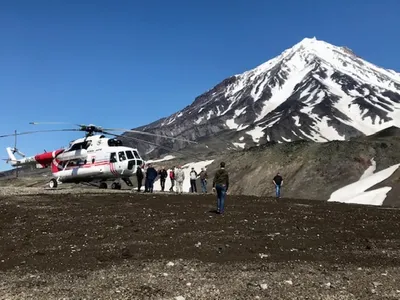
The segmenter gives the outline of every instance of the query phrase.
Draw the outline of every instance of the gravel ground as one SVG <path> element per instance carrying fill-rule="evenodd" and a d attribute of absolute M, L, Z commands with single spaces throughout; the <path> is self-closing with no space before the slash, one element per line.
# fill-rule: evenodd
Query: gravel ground
<path fill-rule="evenodd" d="M 0 299 L 306 299 L 400 299 L 400 234 L 397 229 L 400 219 L 399 209 L 370 207 L 317 201 L 249 197 L 228 195 L 225 215 L 214 214 L 215 196 L 210 195 L 139 194 L 128 191 L 66 189 L 50 190 L 31 188 L 0 188 Z"/>

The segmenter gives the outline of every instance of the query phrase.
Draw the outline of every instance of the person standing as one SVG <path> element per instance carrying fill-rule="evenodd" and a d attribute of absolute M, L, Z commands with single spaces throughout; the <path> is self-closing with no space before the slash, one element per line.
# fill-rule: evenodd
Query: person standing
<path fill-rule="evenodd" d="M 175 168 L 176 170 L 175 165 L 170 172 L 169 175 L 169 177 L 171 182 L 171 186 L 169 191 L 172 192 L 173 192 L 173 190 L 175 183 Z"/>
<path fill-rule="evenodd" d="M 273 182 L 275 186 L 276 196 L 277 198 L 281 198 L 280 197 L 281 188 L 283 184 L 283 179 L 279 172 L 278 172 L 276 176 L 273 178 Z"/>
<path fill-rule="evenodd" d="M 144 176 L 143 172 L 140 166 L 138 166 L 136 171 L 137 183 L 138 186 L 137 191 L 140 192 L 142 185 L 142 183 Z"/>
<path fill-rule="evenodd" d="M 148 184 L 147 183 L 148 188 L 148 192 L 153 193 L 154 182 L 158 175 L 158 173 L 154 167 L 153 167 L 150 163 L 146 173 L 146 177 Z"/>
<path fill-rule="evenodd" d="M 218 214 L 222 214 L 224 213 L 225 205 L 225 201 L 226 195 L 228 191 L 229 185 L 229 177 L 228 173 L 225 169 L 225 162 L 221 162 L 220 164 L 220 168 L 215 174 L 213 181 L 213 192 L 217 191 L 217 212 Z"/>
<path fill-rule="evenodd" d="M 179 166 L 176 171 L 175 173 L 176 187 L 176 192 L 182 194 L 183 192 L 183 182 L 185 178 L 185 175 L 183 169 L 182 171 L 182 166 Z"/>
<path fill-rule="evenodd" d="M 149 167 L 149 164 L 146 164 L 143 169 L 145 184 L 145 188 L 144 192 L 146 193 L 149 192 L 149 182 L 147 174 L 147 171 Z"/>
<path fill-rule="evenodd" d="M 193 166 L 190 173 L 190 177 L 191 191 L 193 193 L 197 193 L 197 188 L 196 181 L 198 176 L 196 171 L 195 170 Z"/>
<path fill-rule="evenodd" d="M 159 171 L 160 179 L 161 191 L 164 191 L 165 187 L 165 183 L 166 179 L 168 176 L 168 174 L 166 170 L 165 171 L 165 167 L 161 167 L 163 168 Z"/>
<path fill-rule="evenodd" d="M 208 175 L 206 170 L 204 169 L 206 168 L 202 168 L 200 173 L 199 175 L 201 182 L 202 193 L 207 193 L 207 183 Z"/>

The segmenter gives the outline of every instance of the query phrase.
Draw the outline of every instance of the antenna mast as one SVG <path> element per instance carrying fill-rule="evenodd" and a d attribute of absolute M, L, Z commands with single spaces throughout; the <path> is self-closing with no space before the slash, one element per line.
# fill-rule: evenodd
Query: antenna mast
<path fill-rule="evenodd" d="M 17 130 L 15 130 L 15 135 L 14 148 L 14 152 L 17 151 L 17 147 L 16 149 L 17 143 Z M 18 178 L 18 173 L 19 169 L 17 165 L 16 170 L 16 178 Z"/>

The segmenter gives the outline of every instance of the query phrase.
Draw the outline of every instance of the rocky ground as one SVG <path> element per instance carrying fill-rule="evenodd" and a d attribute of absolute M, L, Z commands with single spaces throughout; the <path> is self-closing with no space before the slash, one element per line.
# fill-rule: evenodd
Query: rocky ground
<path fill-rule="evenodd" d="M 40 188 L 6 188 L 2 187 L 0 200 L 0 299 L 400 299 L 400 287 L 398 281 L 400 277 L 400 233 L 397 229 L 400 219 L 400 210 L 393 208 L 371 207 L 314 201 L 265 198 L 228 195 L 225 215 L 214 214 L 215 196 L 210 195 L 139 194 L 134 192 L 90 189 L 76 189 L 44 190 Z"/>

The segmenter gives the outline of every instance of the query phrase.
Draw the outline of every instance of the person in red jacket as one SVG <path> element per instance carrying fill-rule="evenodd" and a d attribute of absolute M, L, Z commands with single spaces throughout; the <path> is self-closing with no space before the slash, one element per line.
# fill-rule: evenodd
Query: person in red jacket
<path fill-rule="evenodd" d="M 171 186 L 169 190 L 171 192 L 173 192 L 173 190 L 175 183 L 175 165 L 169 173 L 169 177 L 171 181 Z"/>

